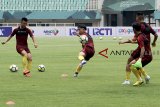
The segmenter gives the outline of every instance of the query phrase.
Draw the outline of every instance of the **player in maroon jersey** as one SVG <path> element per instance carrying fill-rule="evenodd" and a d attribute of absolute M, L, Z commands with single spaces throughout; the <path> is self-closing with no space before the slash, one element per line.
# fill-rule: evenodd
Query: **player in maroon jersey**
<path fill-rule="evenodd" d="M 18 53 L 22 56 L 22 59 L 24 70 L 23 72 L 24 76 L 29 77 L 31 76 L 30 73 L 31 68 L 32 64 L 32 56 L 30 51 L 28 47 L 27 38 L 28 40 L 28 36 L 29 34 L 32 39 L 34 44 L 34 47 L 37 48 L 38 46 L 35 41 L 35 39 L 30 29 L 26 27 L 28 23 L 28 19 L 26 18 L 22 18 L 21 21 L 21 23 L 19 27 L 14 29 L 12 33 L 5 42 L 2 42 L 2 44 L 6 44 L 15 34 L 16 36 L 16 49 Z"/>
<path fill-rule="evenodd" d="M 135 33 L 137 36 L 137 41 L 138 45 L 137 49 L 134 50 L 133 53 L 132 52 L 133 59 L 128 65 L 127 63 L 127 68 L 131 70 L 135 75 L 137 78 L 137 82 L 134 84 L 132 85 L 136 86 L 140 85 L 144 82 L 143 81 L 141 77 L 139 72 L 143 73 L 141 74 L 145 73 L 143 69 L 144 68 L 140 68 L 138 69 L 133 67 L 132 65 L 136 63 L 138 59 L 142 62 L 142 67 L 146 66 L 148 64 L 152 61 L 152 54 L 149 40 L 148 39 L 145 34 L 141 32 L 141 25 L 139 23 L 135 23 L 133 24 L 133 28 L 135 32 Z M 126 42 L 121 42 L 121 44 L 128 43 L 137 43 L 135 42 L 131 42 L 133 41 L 128 42 L 128 41 Z M 135 52 L 137 53 L 133 54 Z"/>
<path fill-rule="evenodd" d="M 140 12 L 138 14 L 137 12 L 136 18 L 136 22 L 134 23 L 139 23 L 141 26 L 141 32 L 145 34 L 146 37 L 149 41 L 149 45 L 151 41 L 151 39 L 150 34 L 154 35 L 154 39 L 151 45 L 153 46 L 151 47 L 155 47 L 156 45 L 156 43 L 158 36 L 154 30 L 153 30 L 151 26 L 150 26 L 146 23 L 144 21 L 144 14 Z M 126 79 L 122 84 L 126 85 L 129 84 L 130 84 L 130 76 L 131 72 L 130 69 L 127 68 L 127 66 L 126 67 Z M 127 65 L 133 60 L 134 56 L 136 55 L 137 51 L 134 51 L 129 58 L 127 62 Z M 145 73 L 143 73 L 143 76 L 145 76 L 146 83 L 148 83 L 150 79 L 150 76 Z M 137 39 L 137 35 L 135 34 L 134 38 L 131 40 L 126 41 L 129 42 L 133 41 L 132 42 L 133 44 L 134 40 L 136 43 Z"/>
<path fill-rule="evenodd" d="M 80 61 L 80 63 L 77 68 L 74 74 L 74 77 L 77 77 L 82 68 L 86 63 L 86 62 L 90 60 L 90 58 L 92 58 L 93 57 L 95 52 L 93 40 L 91 36 L 87 33 L 86 32 L 87 29 L 85 25 L 79 25 L 78 28 L 78 34 L 79 38 L 81 36 L 85 36 L 89 39 L 88 40 L 86 43 L 82 43 L 82 49 L 80 53 L 79 54 L 78 58 Z"/>

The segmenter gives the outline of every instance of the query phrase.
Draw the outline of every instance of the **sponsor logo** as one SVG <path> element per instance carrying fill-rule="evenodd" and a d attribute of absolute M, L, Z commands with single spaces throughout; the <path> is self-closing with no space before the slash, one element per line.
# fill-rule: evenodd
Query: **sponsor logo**
<path fill-rule="evenodd" d="M 123 34 L 130 34 L 134 33 L 132 28 L 120 28 L 122 29 L 118 29 L 118 33 Z"/>
<path fill-rule="evenodd" d="M 90 35 L 95 36 L 106 36 L 113 35 L 113 31 L 112 28 L 88 28 L 87 31 Z M 74 36 L 77 35 L 77 29 L 75 28 L 70 28 L 69 30 L 69 34 L 70 36 Z"/>
<path fill-rule="evenodd" d="M 44 34 L 47 35 L 52 35 L 56 36 L 59 32 L 59 30 L 58 29 L 54 29 L 52 30 L 44 30 Z"/>

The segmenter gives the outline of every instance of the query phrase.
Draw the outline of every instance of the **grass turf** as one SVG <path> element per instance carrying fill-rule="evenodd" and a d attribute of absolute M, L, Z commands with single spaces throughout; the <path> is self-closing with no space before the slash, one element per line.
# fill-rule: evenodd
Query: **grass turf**
<path fill-rule="evenodd" d="M 22 72 L 21 58 L 19 54 L 16 53 L 15 46 L 15 39 L 11 40 L 8 44 L 0 47 L 0 67 L 1 71 L 0 76 L 0 107 L 7 107 L 6 102 L 10 100 L 14 101 L 16 103 L 14 107 L 149 107 L 151 106 L 156 107 L 160 106 L 159 98 L 160 94 L 159 87 L 160 89 L 159 83 L 160 85 L 159 75 L 160 73 L 158 69 L 159 67 L 159 59 L 160 59 L 158 54 L 154 55 L 154 59 L 152 63 L 145 67 L 151 77 L 151 83 L 147 85 L 143 85 L 140 87 L 133 87 L 132 85 L 126 86 L 121 85 L 121 84 L 125 78 L 125 65 L 129 55 L 119 55 L 111 54 L 112 51 L 119 50 L 128 50 L 135 49 L 137 45 L 118 45 L 118 40 L 113 40 L 113 38 L 103 38 L 103 40 L 99 40 L 99 38 L 94 38 L 95 43 L 96 53 L 94 57 L 84 68 L 80 74 L 78 78 L 73 78 L 73 74 L 77 65 L 79 62 L 77 58 L 78 52 L 82 49 L 77 37 L 56 37 L 54 38 L 37 38 L 39 46 L 36 50 L 33 46 L 31 40 L 29 40 L 30 48 L 33 56 L 33 60 L 32 77 L 28 78 L 23 77 Z M 109 48 L 108 54 L 110 54 L 108 60 L 98 54 L 98 52 L 105 48 Z M 19 71 L 15 73 L 9 72 L 9 65 L 14 64 L 19 66 Z M 46 67 L 46 72 L 38 72 L 36 67 L 40 64 L 44 64 Z M 135 82 L 135 78 L 132 73 L 131 78 L 133 84 Z M 66 78 L 61 77 L 62 74 L 67 74 L 70 75 Z M 153 49 L 157 52 L 159 45 L 157 43 L 157 47 Z M 1 38 L 2 42 L 5 38 Z"/>

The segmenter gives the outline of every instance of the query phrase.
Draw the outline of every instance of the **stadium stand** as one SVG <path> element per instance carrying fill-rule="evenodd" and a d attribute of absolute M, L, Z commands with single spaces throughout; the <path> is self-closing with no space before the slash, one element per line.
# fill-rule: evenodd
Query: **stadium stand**
<path fill-rule="evenodd" d="M 88 20 L 89 23 L 94 22 L 96 22 L 101 19 L 101 16 L 99 8 L 99 2 L 103 0 L 0 0 L 1 4 L 0 5 L 0 23 L 5 23 L 3 22 L 12 23 L 19 22 L 17 21 L 23 17 L 26 17 L 31 20 L 31 23 L 54 23 L 54 24 L 43 24 L 44 26 L 47 25 L 67 25 L 65 26 L 71 25 L 75 25 L 76 22 L 84 23 L 87 21 L 82 21 L 84 20 Z M 63 24 L 56 24 L 57 23 L 65 23 Z M 37 24 L 31 24 L 34 25 L 39 25 Z M 11 24 L 6 24 L 9 25 Z"/>

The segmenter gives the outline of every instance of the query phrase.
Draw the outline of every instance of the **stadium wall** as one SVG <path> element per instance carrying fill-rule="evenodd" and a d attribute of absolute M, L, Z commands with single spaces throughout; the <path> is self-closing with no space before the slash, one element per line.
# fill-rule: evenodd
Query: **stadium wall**
<path fill-rule="evenodd" d="M 38 37 L 38 36 L 47 37 L 64 36 L 75 36 L 76 34 L 76 29 L 78 28 L 74 27 L 30 27 L 30 28 L 34 35 Z M 120 37 L 125 36 L 133 36 L 134 34 L 132 27 L 88 27 L 88 33 L 92 36 L 122 36 Z M 9 36 L 15 27 L 0 27 L 0 37 L 5 37 Z M 156 34 L 160 35 L 160 27 L 154 27 L 154 30 L 158 33 Z"/>

